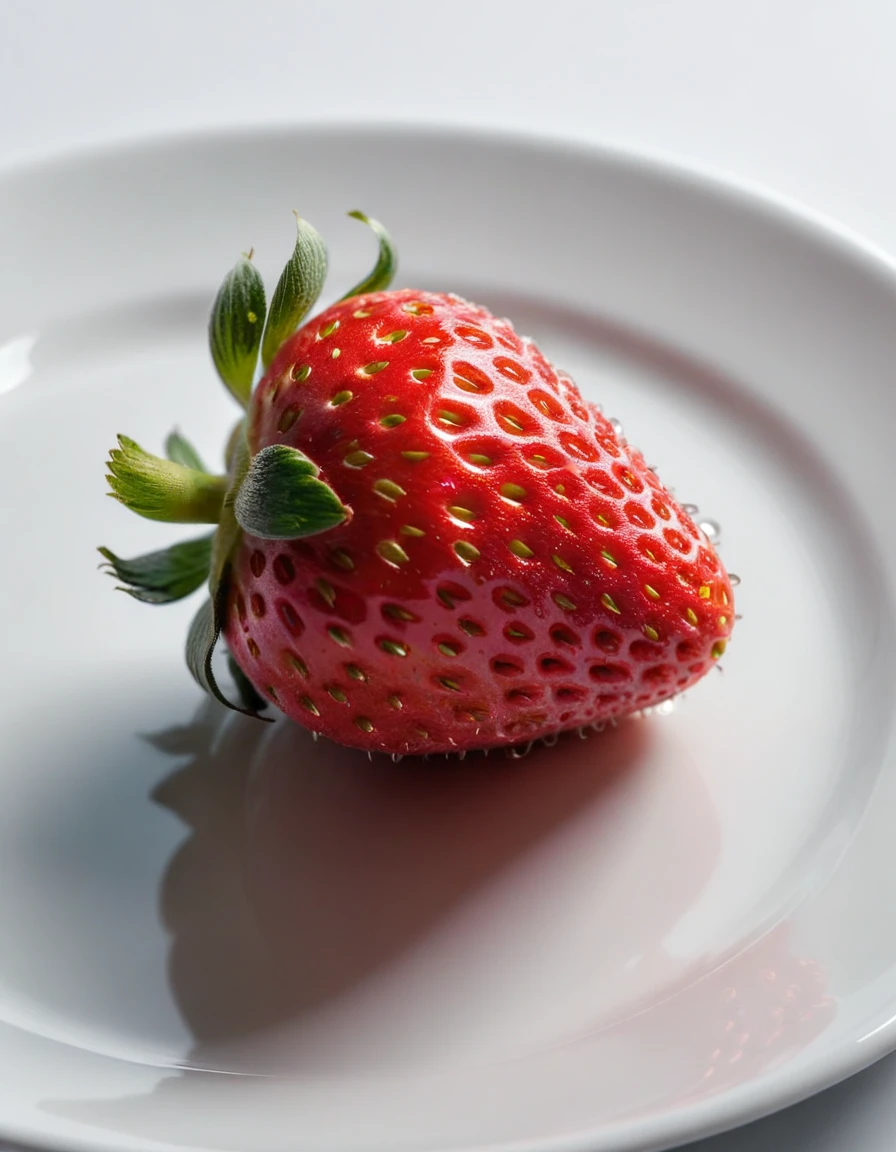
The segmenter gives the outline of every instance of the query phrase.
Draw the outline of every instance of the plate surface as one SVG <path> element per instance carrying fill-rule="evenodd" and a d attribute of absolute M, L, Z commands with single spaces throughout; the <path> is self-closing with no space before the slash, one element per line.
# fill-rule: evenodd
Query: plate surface
<path fill-rule="evenodd" d="M 442 133 L 326 129 L 197 138 L 53 163 L 0 179 L 0 459 L 5 655 L 0 717 L 0 1128 L 9 1138 L 67 1148 L 344 1152 L 657 1149 L 745 1121 L 841 1079 L 896 1045 L 896 887 L 893 604 L 896 558 L 889 430 L 896 426 L 895 272 L 871 251 L 786 209 L 707 180 L 619 154 Z M 370 242 L 341 212 L 359 206 L 390 224 L 405 259 L 398 284 L 455 291 L 508 315 L 615 417 L 677 492 L 722 526 L 725 565 L 741 576 L 740 621 L 723 667 L 670 711 L 513 760 L 371 762 L 284 723 L 262 727 L 202 701 L 179 655 L 192 604 L 149 610 L 120 595 L 95 570 L 98 543 L 128 555 L 177 537 L 169 527 L 136 521 L 104 496 L 102 460 L 120 430 L 155 449 L 176 419 L 213 459 L 235 414 L 207 359 L 204 321 L 217 281 L 250 243 L 270 284 L 291 244 L 294 206 L 331 239 L 331 296 L 347 287 Z"/>

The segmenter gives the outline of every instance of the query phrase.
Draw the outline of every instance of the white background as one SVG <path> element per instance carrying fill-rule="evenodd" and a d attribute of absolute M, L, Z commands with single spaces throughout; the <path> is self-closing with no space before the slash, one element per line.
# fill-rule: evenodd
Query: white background
<path fill-rule="evenodd" d="M 896 1 L 879 0 L 332 0 L 0 0 L 0 167 L 54 152 L 148 135 L 238 124 L 331 120 L 422 121 L 495 127 L 633 146 L 772 189 L 838 220 L 888 251 L 896 254 Z M 896 1061 L 895 1057 L 816 1099 L 747 1129 L 694 1146 L 701 1152 L 890 1152 L 896 1143 Z"/>

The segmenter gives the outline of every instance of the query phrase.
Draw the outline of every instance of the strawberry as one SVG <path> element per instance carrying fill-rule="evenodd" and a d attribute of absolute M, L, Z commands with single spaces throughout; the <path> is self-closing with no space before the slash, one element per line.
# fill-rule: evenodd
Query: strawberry
<path fill-rule="evenodd" d="M 301 220 L 296 250 L 275 292 L 263 337 L 264 287 L 247 257 L 224 283 L 211 317 L 212 350 L 219 373 L 247 410 L 228 446 L 228 475 L 211 477 L 181 436 L 171 441 L 165 462 L 123 438 L 110 463 L 112 493 L 134 510 L 159 519 L 218 521 L 217 534 L 130 563 L 104 551 L 113 571 L 141 599 L 169 600 L 211 569 L 211 596 L 191 628 L 187 658 L 199 682 L 223 699 L 211 670 L 211 651 L 222 630 L 250 712 L 267 700 L 313 731 L 354 747 L 399 754 L 484 748 L 530 741 L 652 707 L 697 682 L 723 653 L 734 620 L 732 585 L 706 536 L 599 410 L 584 402 L 574 382 L 505 321 L 454 295 L 387 288 L 395 267 L 394 247 L 380 225 L 356 214 L 375 230 L 381 247 L 377 268 L 342 300 L 296 330 L 322 286 L 327 260 L 318 234 Z M 190 578 L 169 556 L 189 548 Z M 259 347 L 266 372 L 253 389 Z"/>

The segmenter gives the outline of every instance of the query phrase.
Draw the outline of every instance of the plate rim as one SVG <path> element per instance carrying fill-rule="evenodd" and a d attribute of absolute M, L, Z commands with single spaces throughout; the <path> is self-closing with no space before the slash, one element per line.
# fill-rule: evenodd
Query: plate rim
<path fill-rule="evenodd" d="M 132 155 L 169 154 L 199 146 L 232 147 L 262 138 L 267 145 L 328 137 L 344 141 L 360 136 L 405 142 L 442 140 L 456 146 L 492 147 L 507 154 L 535 153 L 558 163 L 573 161 L 610 170 L 624 170 L 656 185 L 682 186 L 691 194 L 720 202 L 762 223 L 785 229 L 896 292 L 896 258 L 865 235 L 824 212 L 763 183 L 727 173 L 671 153 L 609 141 L 590 141 L 562 134 L 438 121 L 338 119 L 235 125 L 149 133 L 62 148 L 0 165 L 0 196 L 15 181 L 73 171 Z M 857 1074 L 896 1049 L 896 1017 L 870 1021 L 858 1039 L 845 1039 L 832 1049 L 810 1053 L 797 1067 L 785 1064 L 710 1098 L 642 1119 L 618 1121 L 559 1137 L 491 1145 L 498 1152 L 581 1152 L 612 1146 L 618 1152 L 654 1152 L 728 1131 L 794 1105 Z M 116 1134 L 102 1142 L 72 1133 L 51 1141 L 32 1128 L 4 1117 L 0 1122 L 0 1143 L 38 1152 L 93 1152 L 99 1147 L 127 1150 L 152 1147 L 176 1149 L 181 1147 Z"/>

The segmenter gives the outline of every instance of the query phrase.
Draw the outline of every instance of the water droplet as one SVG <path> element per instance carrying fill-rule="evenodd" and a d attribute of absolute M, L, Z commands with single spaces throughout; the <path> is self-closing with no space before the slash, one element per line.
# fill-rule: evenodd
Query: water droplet
<path fill-rule="evenodd" d="M 534 741 L 529 741 L 528 743 L 522 746 L 517 746 L 509 748 L 509 754 L 512 759 L 521 759 L 528 755 L 533 746 Z"/>
<path fill-rule="evenodd" d="M 698 526 L 712 544 L 718 544 L 721 534 L 721 530 L 720 526 L 716 521 L 707 518 L 700 521 Z"/>
<path fill-rule="evenodd" d="M 740 585 L 742 581 L 740 576 L 734 573 L 729 573 L 728 576 L 730 584 L 734 587 L 736 587 Z"/>
<path fill-rule="evenodd" d="M 552 747 L 557 744 L 559 737 L 559 733 L 553 733 L 545 735 L 541 739 L 541 743 L 546 747 Z"/>
<path fill-rule="evenodd" d="M 624 428 L 621 422 L 616 417 L 611 417 L 609 422 L 615 434 L 620 439 L 624 437 Z"/>
<path fill-rule="evenodd" d="M 687 503 L 682 506 L 685 513 L 690 516 L 693 517 L 699 514 L 699 507 L 695 504 Z"/>
<path fill-rule="evenodd" d="M 670 715 L 676 710 L 676 700 L 671 698 L 658 703 L 654 710 L 657 715 L 666 716 Z"/>
<path fill-rule="evenodd" d="M 393 763 L 399 763 L 403 758 L 403 754 L 397 753 L 392 753 L 391 758 Z"/>

